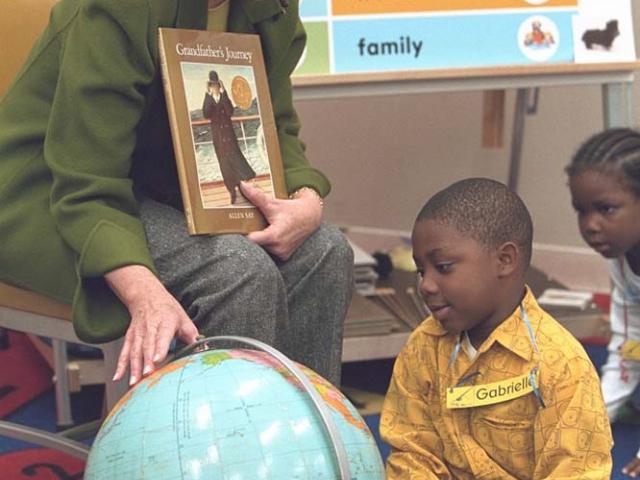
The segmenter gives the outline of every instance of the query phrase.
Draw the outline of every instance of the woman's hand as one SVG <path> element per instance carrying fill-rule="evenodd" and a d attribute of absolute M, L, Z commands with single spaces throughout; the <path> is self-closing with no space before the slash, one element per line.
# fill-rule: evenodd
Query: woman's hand
<path fill-rule="evenodd" d="M 108 284 L 128 309 L 131 316 L 131 322 L 125 336 L 124 344 L 121 350 L 113 380 L 121 380 L 128 366 L 130 369 L 129 385 L 133 385 L 154 370 L 156 365 L 165 359 L 172 339 L 176 336 L 187 344 L 194 343 L 199 332 L 180 304 L 165 288 L 155 275 L 146 267 L 138 265 L 128 265 L 114 270 L 104 275 Z"/>
<path fill-rule="evenodd" d="M 298 191 L 294 199 L 276 199 L 269 196 L 257 188 L 243 181 L 241 188 L 243 195 L 262 212 L 270 225 L 263 230 L 252 232 L 246 236 L 250 239 L 261 246 L 281 260 L 287 260 L 302 243 L 320 226 L 322 215 L 322 205 L 320 197 L 312 189 L 303 189 Z"/>

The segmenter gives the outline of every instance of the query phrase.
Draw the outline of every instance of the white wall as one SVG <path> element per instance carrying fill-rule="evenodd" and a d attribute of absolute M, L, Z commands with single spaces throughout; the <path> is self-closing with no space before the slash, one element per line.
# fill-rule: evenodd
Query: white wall
<path fill-rule="evenodd" d="M 511 90 L 506 98 L 505 148 L 490 150 L 481 148 L 482 93 L 477 92 L 446 94 L 428 94 L 298 102 L 297 107 L 303 124 L 302 137 L 307 143 L 310 161 L 330 176 L 334 189 L 326 203 L 326 218 L 335 223 L 404 230 L 410 230 L 416 213 L 429 196 L 455 180 L 470 176 L 486 176 L 507 182 L 512 117 L 515 95 Z M 571 207 L 563 169 L 575 149 L 587 136 L 603 127 L 601 91 L 597 86 L 541 89 L 538 114 L 527 118 L 519 191 L 534 217 L 536 243 L 583 247 Z M 640 108 L 639 85 L 636 81 L 634 96 Z M 640 31 L 636 20 L 636 39 L 640 38 Z"/>

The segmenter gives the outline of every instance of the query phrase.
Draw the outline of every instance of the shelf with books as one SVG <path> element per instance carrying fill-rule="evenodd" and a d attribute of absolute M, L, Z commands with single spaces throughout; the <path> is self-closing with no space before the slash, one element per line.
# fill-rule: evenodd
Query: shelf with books
<path fill-rule="evenodd" d="M 365 297 L 355 296 L 346 319 L 343 349 L 343 362 L 350 362 L 391 358 L 397 356 L 413 330 L 429 315 L 416 289 L 417 283 L 416 273 L 407 268 L 405 255 L 411 253 L 407 237 L 389 235 L 381 237 L 364 233 L 366 228 L 353 227 L 353 232 L 346 228 L 346 233 L 352 243 L 358 245 L 361 250 L 384 250 L 391 254 L 395 268 L 377 280 L 373 293 Z M 525 280 L 536 298 L 541 299 L 543 308 L 580 341 L 586 344 L 607 345 L 610 335 L 608 315 L 594 294 L 574 291 L 533 264 L 526 273 Z M 546 301 L 551 296 L 556 300 L 561 296 L 568 299 L 581 298 L 581 303 L 571 302 Z"/>

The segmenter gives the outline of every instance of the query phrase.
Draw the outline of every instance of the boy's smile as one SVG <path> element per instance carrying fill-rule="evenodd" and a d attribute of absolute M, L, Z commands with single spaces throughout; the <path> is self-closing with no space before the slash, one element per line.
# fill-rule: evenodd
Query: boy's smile
<path fill-rule="evenodd" d="M 428 303 L 428 307 L 433 316 L 442 323 L 446 320 L 447 315 L 452 311 L 451 306 L 447 305 L 429 305 Z"/>
<path fill-rule="evenodd" d="M 458 333 L 467 330 L 482 341 L 506 316 L 499 307 L 499 293 L 498 257 L 474 239 L 461 235 L 455 228 L 428 218 L 415 224 L 412 237 L 414 259 L 420 275 L 419 290 L 431 312 L 446 330 L 453 333 Z"/>

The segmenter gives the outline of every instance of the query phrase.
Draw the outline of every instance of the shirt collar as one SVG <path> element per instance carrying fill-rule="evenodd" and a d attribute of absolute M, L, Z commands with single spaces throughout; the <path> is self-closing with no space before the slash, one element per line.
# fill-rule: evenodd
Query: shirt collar
<path fill-rule="evenodd" d="M 241 9 L 244 13 L 242 21 L 248 20 L 250 24 L 256 24 L 282 13 L 287 10 L 284 3 L 289 3 L 278 0 L 231 0 L 229 17 L 230 21 L 236 19 L 236 10 Z M 205 30 L 207 25 L 208 0 L 181 0 L 179 3 L 176 24 L 176 28 L 183 28 Z M 237 25 L 229 24 L 229 31 L 237 31 Z"/>
<path fill-rule="evenodd" d="M 511 351 L 527 361 L 531 360 L 534 352 L 534 348 L 529 333 L 528 329 L 521 314 L 520 306 L 519 304 L 512 314 L 494 330 L 478 351 L 480 353 L 486 351 L 496 342 L 500 343 L 503 347 Z M 541 311 L 530 288 L 526 285 L 526 292 L 522 301 L 522 305 L 528 317 L 534 336 L 538 329 L 541 318 Z"/>
<path fill-rule="evenodd" d="M 485 352 L 496 342 L 500 343 L 503 347 L 513 352 L 525 360 L 531 360 L 534 350 L 527 328 L 520 312 L 520 304 L 514 311 L 514 312 L 494 330 L 481 346 L 478 350 L 478 354 Z M 533 330 L 534 334 L 537 332 L 541 320 L 540 309 L 530 288 L 526 285 L 526 292 L 522 304 L 527 314 Z M 448 333 L 434 317 L 429 317 L 424 324 L 423 328 L 425 333 L 435 336 L 446 336 Z"/>
<path fill-rule="evenodd" d="M 183 0 L 179 2 L 176 24 L 176 28 L 188 28 L 202 30 L 206 30 L 207 22 L 208 0 Z"/>
<path fill-rule="evenodd" d="M 240 0 L 244 10 L 251 23 L 256 24 L 273 17 L 285 11 L 284 3 L 289 4 L 280 0 Z"/>
<path fill-rule="evenodd" d="M 443 336 L 449 334 L 442 326 L 433 316 L 429 316 L 423 325 L 423 329 L 425 333 L 430 335 L 437 336 Z"/>

